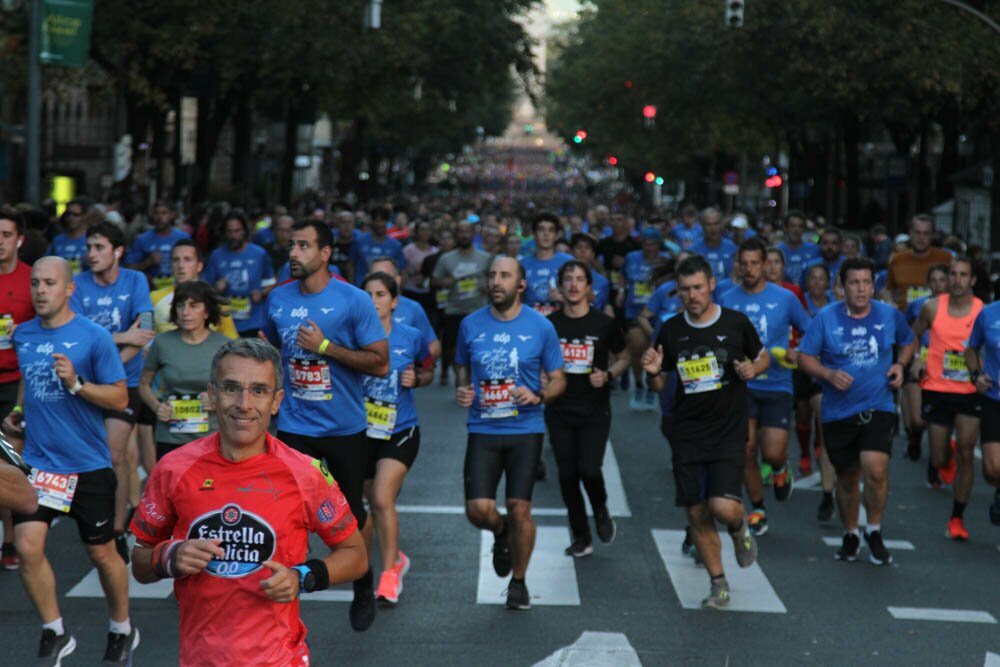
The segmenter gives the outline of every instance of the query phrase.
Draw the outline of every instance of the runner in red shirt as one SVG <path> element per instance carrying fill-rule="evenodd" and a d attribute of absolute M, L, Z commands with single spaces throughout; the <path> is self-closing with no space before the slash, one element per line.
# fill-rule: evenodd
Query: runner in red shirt
<path fill-rule="evenodd" d="M 298 594 L 325 589 L 328 584 L 354 580 L 367 570 L 368 560 L 356 522 L 339 487 L 320 462 L 293 450 L 266 431 L 283 398 L 279 352 L 266 342 L 254 339 L 231 340 L 215 355 L 208 392 L 218 414 L 219 433 L 192 442 L 167 455 L 155 466 L 130 527 L 138 542 L 133 552 L 133 574 L 143 584 L 172 576 L 180 611 L 180 665 L 252 664 L 306 666 L 310 662 L 305 627 L 299 616 Z M 332 550 L 325 558 L 306 561 L 309 531 L 318 534 Z"/>
<path fill-rule="evenodd" d="M 17 325 L 33 318 L 35 314 L 30 295 L 30 267 L 18 260 L 18 250 L 23 242 L 25 222 L 21 213 L 9 207 L 0 207 L 0 421 L 16 407 L 18 386 L 21 378 L 17 358 L 12 342 L 13 329 Z M 0 508 L 0 518 L 3 524 L 3 543 L 0 555 L 0 568 L 12 570 L 19 568 L 19 558 L 12 542 L 14 533 L 11 514 L 8 509 Z"/>

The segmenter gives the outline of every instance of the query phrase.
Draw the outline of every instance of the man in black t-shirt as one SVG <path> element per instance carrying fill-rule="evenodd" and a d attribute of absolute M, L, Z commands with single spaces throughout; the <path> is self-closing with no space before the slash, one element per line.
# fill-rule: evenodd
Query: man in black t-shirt
<path fill-rule="evenodd" d="M 624 289 L 622 274 L 625 257 L 629 252 L 640 249 L 640 243 L 631 236 L 627 217 L 622 213 L 616 213 L 611 216 L 612 235 L 601 240 L 598 244 L 597 252 L 608 273 L 608 277 L 611 283 L 611 304 L 617 303 L 614 297 L 615 291 Z M 620 312 L 616 312 L 620 323 L 624 322 L 624 315 Z"/>
<path fill-rule="evenodd" d="M 622 331 L 613 318 L 589 306 L 589 298 L 593 277 L 589 267 L 578 259 L 564 262 L 558 273 L 558 282 L 564 307 L 548 316 L 560 339 L 567 385 L 564 393 L 545 407 L 545 421 L 558 467 L 561 492 L 566 506 L 573 539 L 565 554 L 581 558 L 593 552 L 591 534 L 587 524 L 586 510 L 580 488 L 582 482 L 593 509 L 596 531 L 602 542 L 609 543 L 615 538 L 616 526 L 606 506 L 607 494 L 601 469 L 611 424 L 610 401 L 610 382 L 628 370 L 630 361 Z M 609 368 L 609 352 L 615 354 L 615 363 Z"/>
<path fill-rule="evenodd" d="M 665 431 L 672 447 L 677 506 L 684 506 L 691 535 L 711 579 L 711 591 L 701 604 L 707 608 L 721 608 L 729 604 L 730 592 L 723 570 L 720 544 L 715 521 L 725 524 L 733 541 L 736 558 L 741 567 L 749 567 L 756 559 L 757 545 L 747 525 L 742 499 L 742 484 L 748 426 L 746 382 L 769 369 L 770 359 L 749 319 L 740 312 L 720 307 L 711 300 L 716 285 L 709 263 L 698 254 L 684 260 L 676 267 L 678 292 L 685 312 L 665 322 L 653 346 L 644 353 L 642 361 L 650 388 L 660 392 L 664 386 L 664 373 L 676 370 L 678 379 L 674 413 Z"/>

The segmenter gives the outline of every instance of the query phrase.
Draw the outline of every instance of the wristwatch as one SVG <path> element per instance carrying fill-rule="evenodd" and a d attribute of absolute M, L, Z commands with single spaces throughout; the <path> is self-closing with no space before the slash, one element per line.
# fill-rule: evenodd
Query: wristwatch
<path fill-rule="evenodd" d="M 299 572 L 300 582 L 300 592 L 311 593 L 316 590 L 316 578 L 314 574 L 306 564 L 303 564 L 292 567 Z"/>
<path fill-rule="evenodd" d="M 973 385 L 975 385 L 982 374 L 982 372 L 979 368 L 970 372 L 970 380 Z"/>
<path fill-rule="evenodd" d="M 69 393 L 73 395 L 77 395 L 79 391 L 83 389 L 84 381 L 77 375 L 75 384 L 68 389 Z"/>

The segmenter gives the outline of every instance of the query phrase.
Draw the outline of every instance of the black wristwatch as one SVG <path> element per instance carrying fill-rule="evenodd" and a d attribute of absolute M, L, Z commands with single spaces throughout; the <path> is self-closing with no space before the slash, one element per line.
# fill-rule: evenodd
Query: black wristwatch
<path fill-rule="evenodd" d="M 982 370 L 977 369 L 970 372 L 970 380 L 973 385 L 975 385 L 982 374 Z"/>
<path fill-rule="evenodd" d="M 308 566 L 304 564 L 298 565 L 293 568 L 299 572 L 300 580 L 300 592 L 311 593 L 316 590 L 316 578 L 314 574 Z"/>

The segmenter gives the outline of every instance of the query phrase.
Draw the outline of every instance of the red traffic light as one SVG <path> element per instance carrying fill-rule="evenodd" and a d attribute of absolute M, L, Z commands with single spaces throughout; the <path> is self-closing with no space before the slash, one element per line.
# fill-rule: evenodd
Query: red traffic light
<path fill-rule="evenodd" d="M 654 105 L 645 105 L 642 111 L 644 118 L 649 119 L 654 119 L 657 114 L 657 107 Z"/>
<path fill-rule="evenodd" d="M 783 180 L 780 175 L 776 174 L 767 178 L 765 182 L 766 187 L 773 188 L 780 188 L 783 184 Z"/>
<path fill-rule="evenodd" d="M 580 138 L 582 140 L 586 139 L 588 135 L 587 131 L 582 130 L 578 130 L 576 133 L 576 137 Z"/>
<path fill-rule="evenodd" d="M 617 157 L 612 155 L 607 158 L 607 163 L 611 166 L 616 166 L 618 163 L 618 159 Z"/>
<path fill-rule="evenodd" d="M 646 172 L 645 176 L 644 177 L 645 181 L 649 183 L 653 183 L 655 181 L 656 177 L 655 173 L 651 172 Z"/>

